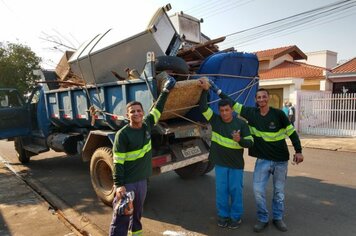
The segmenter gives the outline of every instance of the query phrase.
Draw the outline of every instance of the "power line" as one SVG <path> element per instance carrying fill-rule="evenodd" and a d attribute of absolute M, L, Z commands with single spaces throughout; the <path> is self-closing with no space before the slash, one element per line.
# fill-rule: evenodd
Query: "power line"
<path fill-rule="evenodd" d="M 254 0 L 247 0 L 244 2 L 239 3 L 237 2 L 232 5 L 226 6 L 226 9 L 225 7 L 221 8 L 214 9 L 215 12 L 212 14 L 206 16 L 205 18 L 209 18 L 219 14 L 224 13 L 228 11 L 232 10 L 237 7 L 245 5 L 253 1 L 256 1 Z"/>
<path fill-rule="evenodd" d="M 198 7 L 200 8 L 194 7 L 183 12 L 187 12 L 190 15 L 194 15 L 198 17 L 203 15 L 205 19 L 234 9 L 239 6 L 245 5 L 256 0 L 243 0 L 235 1 L 237 0 L 234 0 L 230 1 L 216 1 L 212 2 L 210 1 L 206 3 L 198 5 L 200 6 Z M 195 8 L 194 9 L 194 10 L 191 9 Z"/>
<path fill-rule="evenodd" d="M 188 9 L 185 9 L 184 12 L 193 12 L 200 9 L 210 5 L 213 4 L 217 3 L 216 2 L 216 0 L 210 0 L 206 1 L 202 4 L 198 4 Z"/>
<path fill-rule="evenodd" d="M 204 15 L 205 18 L 210 12 L 214 12 L 214 10 L 218 7 L 225 7 L 232 4 L 236 3 L 236 1 L 232 0 L 234 1 L 216 1 L 210 4 L 205 4 L 201 7 L 198 9 L 194 11 L 188 11 L 189 14 L 194 15 Z M 242 1 L 244 0 L 239 0 Z"/>
<path fill-rule="evenodd" d="M 314 14 L 307 17 L 302 18 L 298 19 L 295 19 L 290 22 L 283 23 L 280 25 L 275 26 L 271 25 L 271 27 L 267 26 L 260 31 L 258 31 L 255 33 L 251 35 L 244 36 L 239 38 L 240 41 L 244 41 L 257 39 L 261 37 L 265 34 L 271 35 L 271 34 L 280 32 L 281 31 L 289 30 L 293 27 L 296 27 L 300 25 L 304 25 L 308 23 L 313 21 L 320 20 L 323 18 L 332 16 L 332 14 L 336 14 L 340 12 L 342 10 L 349 10 L 351 6 L 341 6 L 330 9 L 329 9 L 323 12 Z M 327 13 L 332 13 L 327 15 L 326 16 Z"/>
<path fill-rule="evenodd" d="M 298 32 L 304 30 L 312 28 L 329 23 L 333 21 L 345 18 L 355 14 L 356 13 L 344 14 L 344 12 L 340 12 L 338 17 L 333 17 L 326 21 L 317 23 L 318 22 L 312 22 L 311 24 L 307 23 L 305 23 L 309 25 L 309 27 L 304 27 L 304 25 L 300 25 L 286 30 L 282 33 L 283 32 L 277 32 L 276 35 L 270 35 L 273 36 L 279 36 L 281 37 Z M 242 47 L 240 46 L 245 46 L 253 44 L 253 42 L 257 41 L 257 39 L 250 41 L 245 40 L 244 42 L 235 44 L 237 46 Z M 269 37 L 268 35 L 263 38 L 267 38 Z"/>
<path fill-rule="evenodd" d="M 350 2 L 350 1 L 353 2 L 356 0 L 343 0 L 345 1 L 341 1 L 327 5 L 322 7 L 316 8 L 312 10 L 307 11 L 293 15 L 288 17 L 273 21 L 257 26 L 247 29 L 240 31 L 235 32 L 227 35 L 225 36 L 228 37 L 233 36 L 233 35 L 242 33 L 256 29 L 264 27 L 270 25 L 274 24 L 291 19 L 296 18 L 300 16 L 306 15 L 314 12 L 322 10 L 326 8 L 333 7 L 333 6 L 342 4 Z"/>
<path fill-rule="evenodd" d="M 222 46 L 226 46 L 234 44 L 241 45 L 251 43 L 251 41 L 256 41 L 266 37 L 270 37 L 273 35 L 279 34 L 281 32 L 296 30 L 296 27 L 300 27 L 304 25 L 313 24 L 315 25 L 315 21 L 317 21 L 328 20 L 333 16 L 340 13 L 352 10 L 353 7 L 355 7 L 355 0 L 344 0 L 346 1 L 341 1 L 301 13 L 264 24 L 240 31 L 236 32 L 226 35 L 228 39 L 220 44 Z M 249 35 L 249 31 L 251 34 Z"/>

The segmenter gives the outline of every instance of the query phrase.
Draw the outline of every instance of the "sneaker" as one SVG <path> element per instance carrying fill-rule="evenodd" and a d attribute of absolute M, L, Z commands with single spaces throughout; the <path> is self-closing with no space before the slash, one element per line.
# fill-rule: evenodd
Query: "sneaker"
<path fill-rule="evenodd" d="M 224 228 L 228 226 L 229 224 L 230 219 L 226 217 L 218 217 L 218 221 L 217 225 L 220 227 Z"/>
<path fill-rule="evenodd" d="M 283 220 L 273 220 L 273 223 L 277 229 L 283 232 L 286 232 L 288 230 L 287 227 L 287 226 Z"/>
<path fill-rule="evenodd" d="M 254 225 L 253 229 L 255 230 L 253 231 L 258 233 L 261 232 L 268 226 L 268 222 L 263 222 L 259 221 Z"/>
<path fill-rule="evenodd" d="M 242 222 L 242 221 L 241 219 L 237 220 L 231 219 L 230 223 L 228 224 L 228 228 L 231 229 L 235 229 L 239 228 Z"/>

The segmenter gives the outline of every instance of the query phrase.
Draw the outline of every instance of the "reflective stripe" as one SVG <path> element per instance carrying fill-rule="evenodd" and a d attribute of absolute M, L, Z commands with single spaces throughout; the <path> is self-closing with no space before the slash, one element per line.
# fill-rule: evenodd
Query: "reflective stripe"
<path fill-rule="evenodd" d="M 287 126 L 286 131 L 286 133 L 289 137 L 292 133 L 293 134 L 294 131 L 296 131 L 294 126 L 291 124 Z"/>
<path fill-rule="evenodd" d="M 208 107 L 208 109 L 204 112 L 202 113 L 205 118 L 209 121 L 213 115 L 213 110 L 212 109 Z"/>
<path fill-rule="evenodd" d="M 158 109 L 154 108 L 150 111 L 150 115 L 151 113 L 154 117 L 154 123 L 156 124 L 158 121 L 161 115 L 160 111 Z"/>
<path fill-rule="evenodd" d="M 151 151 L 151 140 L 141 149 L 124 153 L 116 152 L 114 154 L 114 163 L 123 164 L 124 164 L 125 161 L 134 161 L 138 159 L 143 157 L 147 152 Z"/>
<path fill-rule="evenodd" d="M 140 230 L 132 232 L 132 236 L 139 236 L 143 235 L 142 232 L 142 230 Z"/>
<path fill-rule="evenodd" d="M 114 152 L 113 159 L 114 157 L 114 163 L 123 164 L 125 161 L 126 153 Z"/>
<path fill-rule="evenodd" d="M 263 138 L 264 141 L 269 142 L 279 141 L 285 139 L 288 131 L 290 132 L 290 128 L 288 125 L 287 130 L 283 128 L 276 132 L 263 132 L 256 129 L 255 127 L 249 126 L 251 134 L 256 136 L 259 137 Z"/>
<path fill-rule="evenodd" d="M 217 133 L 213 131 L 212 133 L 212 137 L 211 141 L 215 142 L 220 145 L 224 147 L 226 147 L 232 149 L 244 149 L 237 142 L 232 139 L 231 139 L 224 137 Z"/>
<path fill-rule="evenodd" d="M 233 107 L 233 110 L 239 114 L 240 114 L 242 109 L 243 105 L 238 103 L 235 103 Z"/>
<path fill-rule="evenodd" d="M 254 142 L 254 140 L 252 136 L 250 135 L 251 136 L 246 136 L 242 138 L 245 140 L 252 140 L 250 141 Z"/>

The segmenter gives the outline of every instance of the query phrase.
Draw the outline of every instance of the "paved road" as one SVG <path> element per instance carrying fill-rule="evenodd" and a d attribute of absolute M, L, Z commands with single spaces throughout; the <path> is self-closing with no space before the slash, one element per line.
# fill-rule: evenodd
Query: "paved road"
<path fill-rule="evenodd" d="M 356 158 L 355 153 L 330 151 L 305 148 L 304 153 L 306 158 L 305 163 L 298 166 L 290 165 L 286 199 L 287 203 L 286 220 L 290 230 L 283 235 L 301 235 L 305 236 L 328 235 L 356 235 L 356 212 L 354 208 L 356 204 Z M 245 206 L 245 213 L 242 227 L 237 230 L 220 229 L 216 226 L 215 207 L 214 176 L 213 172 L 203 177 L 192 180 L 182 180 L 173 173 L 169 173 L 152 178 L 150 184 L 144 212 L 144 235 L 187 235 L 235 235 L 239 233 L 243 235 L 253 235 L 252 226 L 255 221 L 255 208 L 252 191 L 252 182 L 253 158 L 246 157 L 244 202 Z M 15 158 L 12 143 L 0 141 L 0 155 L 11 163 L 14 169 L 43 186 L 61 200 L 65 207 L 73 209 L 81 215 L 75 220 L 79 227 L 87 227 L 88 221 L 107 233 L 111 217 L 111 209 L 100 202 L 96 197 L 90 183 L 89 170 L 89 163 L 82 163 L 78 157 L 67 157 L 59 153 L 50 152 L 32 158 L 28 167 L 21 166 Z M 282 235 L 271 225 L 263 235 Z M 69 209 L 62 209 L 67 213 Z"/>

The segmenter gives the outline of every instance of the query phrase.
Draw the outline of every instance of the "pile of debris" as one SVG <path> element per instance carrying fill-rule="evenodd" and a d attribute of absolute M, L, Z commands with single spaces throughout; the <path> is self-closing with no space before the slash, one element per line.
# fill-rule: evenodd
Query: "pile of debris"
<path fill-rule="evenodd" d="M 153 50 L 156 56 L 176 56 L 181 58 L 187 63 L 190 75 L 196 73 L 205 59 L 213 54 L 220 52 L 219 47 L 216 45 L 224 41 L 226 37 L 222 37 L 212 40 L 200 32 L 200 24 L 202 21 L 181 12 L 169 17 L 166 13 L 167 6 L 160 9 L 155 13 L 148 26 L 145 30 L 135 35 L 128 38 L 121 38 L 115 37 L 111 30 L 90 40 L 85 43 L 76 51 L 66 51 L 57 66 L 55 71 L 57 76 L 60 87 L 65 87 L 79 85 L 113 82 L 120 80 L 125 80 L 131 78 L 132 71 L 142 69 L 146 63 L 145 56 L 147 52 Z M 229 51 L 234 49 L 223 50 Z"/>
<path fill-rule="evenodd" d="M 65 51 L 65 52 L 57 65 L 55 69 L 55 72 L 57 76 L 57 80 L 61 88 L 64 88 L 72 86 L 84 85 L 85 81 L 81 78 L 75 75 L 71 70 L 70 66 L 68 62 L 69 58 L 74 54 L 74 51 Z"/>
<path fill-rule="evenodd" d="M 207 41 L 204 43 L 195 45 L 187 49 L 180 48 L 177 53 L 177 57 L 183 58 L 186 62 L 189 67 L 190 73 L 194 74 L 199 68 L 202 62 L 208 57 L 215 53 L 220 52 L 219 48 L 216 44 L 224 41 L 226 37 L 223 37 Z M 58 78 L 58 82 L 60 83 L 60 87 L 66 87 L 85 84 L 85 80 L 71 71 L 71 68 L 68 62 L 69 58 L 75 53 L 72 51 L 66 51 L 57 65 L 55 71 Z M 111 72 L 116 76 L 118 80 L 125 79 L 113 71 Z M 127 74 L 128 78 L 132 77 L 131 69 Z M 223 51 L 235 50 L 232 48 Z"/>

